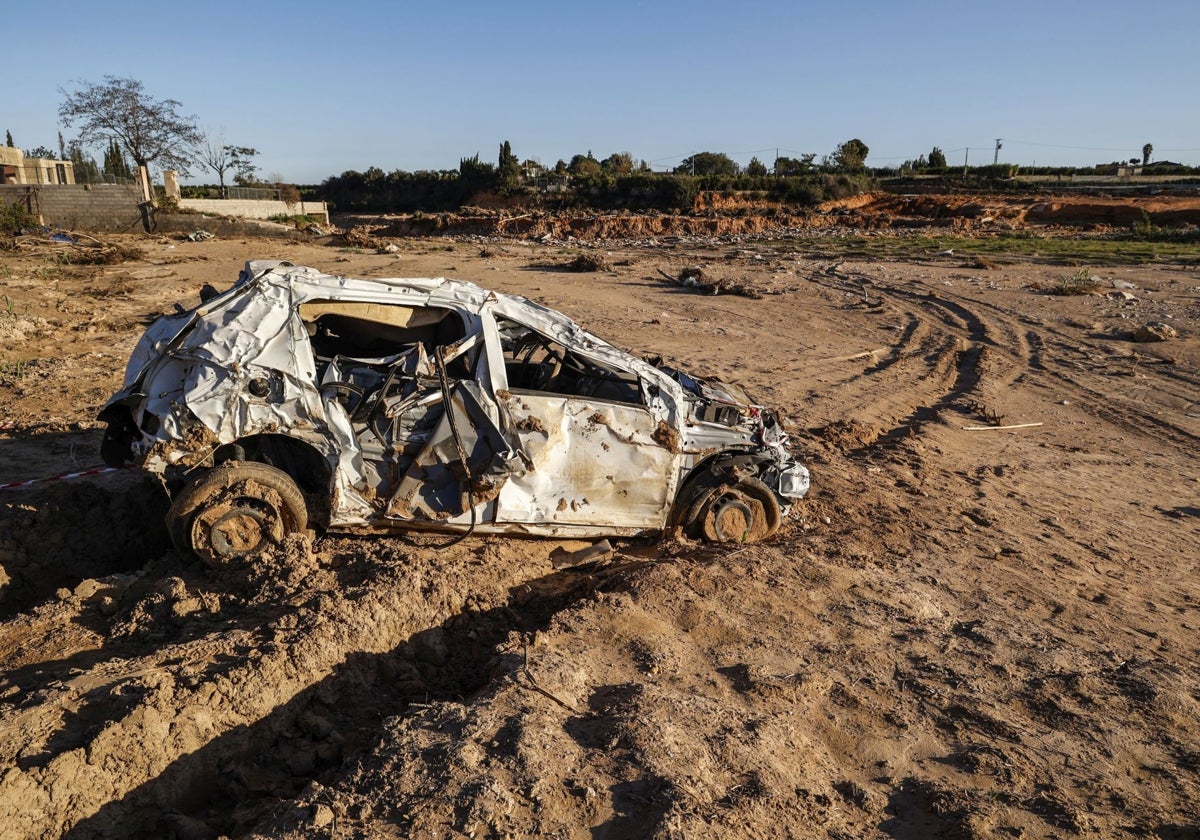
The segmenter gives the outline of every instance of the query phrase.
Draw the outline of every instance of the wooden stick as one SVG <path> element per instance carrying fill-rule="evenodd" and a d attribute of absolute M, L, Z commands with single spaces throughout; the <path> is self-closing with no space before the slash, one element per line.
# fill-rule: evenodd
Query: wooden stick
<path fill-rule="evenodd" d="M 1027 423 L 998 426 L 980 426 L 962 427 L 963 430 L 972 431 L 999 430 L 1005 430 L 1026 428 L 1043 426 L 1042 422 Z"/>
<path fill-rule="evenodd" d="M 824 360 L 826 362 L 843 362 L 856 360 L 870 357 L 872 358 L 879 354 L 887 352 L 890 348 L 884 347 L 871 350 L 865 351 L 848 356 L 840 357 Z"/>

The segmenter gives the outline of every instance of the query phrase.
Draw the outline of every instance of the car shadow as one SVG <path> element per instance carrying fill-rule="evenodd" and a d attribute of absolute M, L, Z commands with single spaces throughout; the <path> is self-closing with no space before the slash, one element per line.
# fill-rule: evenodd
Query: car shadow
<path fill-rule="evenodd" d="M 75 839 L 100 836 L 159 837 L 183 833 L 189 836 L 239 836 L 264 821 L 288 814 L 288 804 L 313 782 L 334 784 L 349 762 L 378 744 L 393 717 L 414 714 L 437 700 L 463 702 L 485 689 L 498 674 L 496 648 L 514 632 L 529 633 L 544 629 L 558 611 L 618 579 L 618 572 L 583 566 L 550 573 L 509 588 L 507 602 L 488 609 L 463 608 L 439 624 L 419 630 L 385 653 L 352 653 L 326 677 L 253 722 L 225 730 L 200 748 L 174 760 L 159 773 L 72 827 L 63 837 Z"/>

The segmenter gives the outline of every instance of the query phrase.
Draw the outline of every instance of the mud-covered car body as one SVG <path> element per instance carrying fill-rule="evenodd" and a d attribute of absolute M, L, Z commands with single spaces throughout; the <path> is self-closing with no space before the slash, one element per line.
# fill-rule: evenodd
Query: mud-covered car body
<path fill-rule="evenodd" d="M 710 488 L 747 476 L 766 485 L 782 508 L 808 491 L 808 473 L 785 449 L 786 438 L 773 414 L 752 404 L 737 387 L 702 381 L 624 353 L 582 329 L 565 316 L 532 301 L 449 279 L 352 279 L 280 262 L 249 262 L 233 287 L 190 310 L 160 318 L 149 327 L 129 359 L 123 386 L 99 415 L 109 423 L 103 453 L 108 464 L 134 464 L 161 476 L 173 494 L 215 465 L 230 461 L 262 461 L 289 475 L 304 493 L 309 519 L 325 527 L 410 527 L 569 536 L 629 535 L 666 528 L 681 517 L 681 491 L 690 484 Z"/>

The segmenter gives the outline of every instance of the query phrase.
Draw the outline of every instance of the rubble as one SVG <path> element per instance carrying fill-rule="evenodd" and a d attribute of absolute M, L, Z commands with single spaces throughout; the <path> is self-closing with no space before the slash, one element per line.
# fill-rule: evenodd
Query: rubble
<path fill-rule="evenodd" d="M 613 267 L 612 263 L 602 255 L 590 254 L 580 254 L 564 266 L 569 271 L 585 273 L 589 272 L 612 271 Z"/>
<path fill-rule="evenodd" d="M 681 287 L 694 290 L 702 294 L 714 295 L 735 295 L 757 300 L 763 298 L 762 293 L 751 285 L 723 279 L 711 278 L 702 268 L 694 266 L 682 269 L 676 275 L 672 275 L 659 268 L 659 273 L 670 282 Z"/>
<path fill-rule="evenodd" d="M 1134 342 L 1145 343 L 1161 342 L 1178 338 L 1178 331 L 1170 325 L 1160 322 L 1152 322 L 1136 329 L 1131 336 Z"/>

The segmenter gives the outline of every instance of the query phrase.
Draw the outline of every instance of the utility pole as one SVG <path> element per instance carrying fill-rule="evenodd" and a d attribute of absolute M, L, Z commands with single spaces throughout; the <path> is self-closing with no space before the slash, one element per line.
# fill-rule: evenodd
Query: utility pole
<path fill-rule="evenodd" d="M 963 176 L 964 182 L 967 177 L 968 162 L 969 154 L 969 147 L 964 150 L 964 159 Z"/>
<path fill-rule="evenodd" d="M 1002 147 L 1002 138 L 996 138 L 995 142 L 994 165 L 998 164 L 998 155 L 999 151 Z"/>

